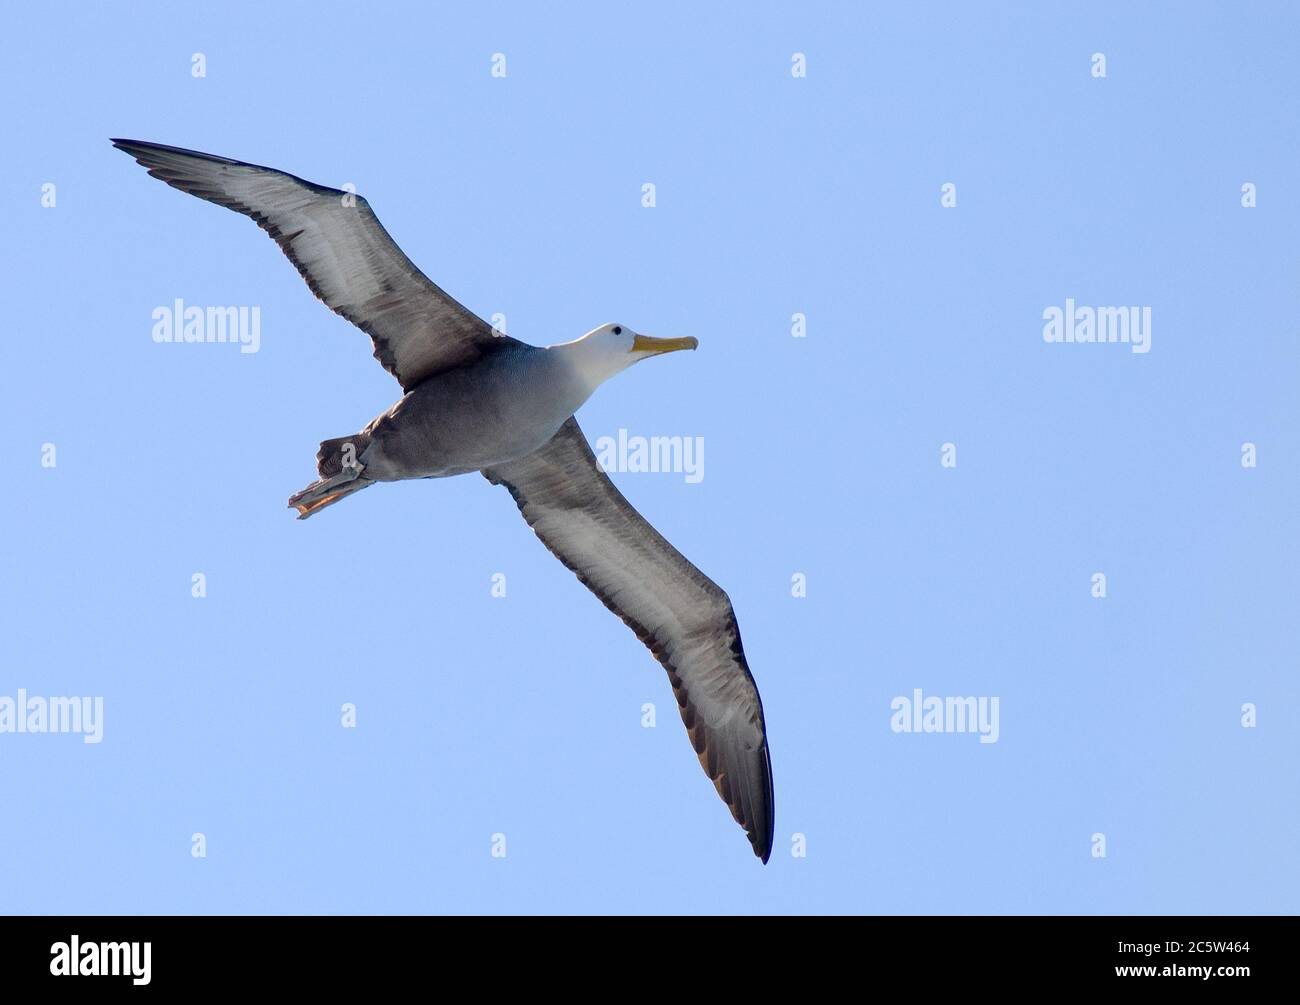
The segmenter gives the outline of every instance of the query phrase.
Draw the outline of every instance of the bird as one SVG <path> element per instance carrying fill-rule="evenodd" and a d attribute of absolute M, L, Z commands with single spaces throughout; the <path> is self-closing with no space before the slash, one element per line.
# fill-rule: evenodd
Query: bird
<path fill-rule="evenodd" d="M 571 341 L 541 347 L 522 342 L 490 326 L 428 279 L 393 241 L 363 196 L 323 186 L 275 169 L 163 144 L 116 138 L 110 142 L 169 186 L 250 217 L 272 237 L 320 301 L 371 337 L 375 358 L 397 380 L 403 393 L 399 400 L 358 432 L 321 441 L 316 459 L 318 478 L 288 500 L 303 520 L 376 483 L 477 473 L 507 490 L 526 522 L 555 557 L 636 634 L 666 670 L 682 720 L 701 765 L 763 864 L 771 854 L 775 811 L 771 761 L 761 698 L 747 662 L 729 595 L 670 544 L 624 497 L 598 463 L 574 414 L 599 386 L 637 361 L 699 346 L 695 337 L 654 338 L 617 323 L 604 324 Z"/>

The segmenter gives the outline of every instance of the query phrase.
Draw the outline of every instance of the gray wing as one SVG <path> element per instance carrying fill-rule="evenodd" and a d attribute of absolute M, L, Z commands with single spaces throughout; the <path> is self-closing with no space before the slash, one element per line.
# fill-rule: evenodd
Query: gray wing
<path fill-rule="evenodd" d="M 756 854 L 766 863 L 772 846 L 774 803 L 771 767 L 760 696 L 747 666 L 733 609 L 725 592 L 687 560 L 634 509 L 601 470 L 575 419 L 571 417 L 550 442 L 531 455 L 483 471 L 490 482 L 506 486 L 537 536 L 612 611 L 626 622 L 666 668 L 682 717 L 699 760 L 738 823 L 746 830 Z"/>
<path fill-rule="evenodd" d="M 515 340 L 495 335 L 489 325 L 446 294 L 418 270 L 387 233 L 362 196 L 324 187 L 276 170 L 175 147 L 115 138 L 112 144 L 132 156 L 155 177 L 187 193 L 247 215 L 272 236 L 315 293 L 331 309 L 371 335 L 375 357 L 408 391 L 426 377 L 470 362 Z"/>

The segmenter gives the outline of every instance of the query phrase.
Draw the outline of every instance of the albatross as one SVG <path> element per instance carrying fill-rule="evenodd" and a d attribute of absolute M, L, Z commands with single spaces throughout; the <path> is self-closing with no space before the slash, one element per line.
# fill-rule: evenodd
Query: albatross
<path fill-rule="evenodd" d="M 666 670 L 688 735 L 701 764 L 762 862 L 767 863 L 773 840 L 774 800 L 771 765 L 761 700 L 746 660 L 732 605 L 726 593 L 683 556 L 638 513 L 599 466 L 574 415 L 600 384 L 643 359 L 698 347 L 696 338 L 653 338 L 621 324 L 603 324 L 573 341 L 537 348 L 495 330 L 427 278 L 392 240 L 364 198 L 258 165 L 165 145 L 116 138 L 110 142 L 145 167 L 150 175 L 192 195 L 249 216 L 276 241 L 318 299 L 371 337 L 376 359 L 400 384 L 403 397 L 357 433 L 323 440 L 317 454 L 318 479 L 288 499 L 302 520 L 375 483 L 479 473 L 508 491 L 526 521 L 549 550 L 635 632 Z"/>

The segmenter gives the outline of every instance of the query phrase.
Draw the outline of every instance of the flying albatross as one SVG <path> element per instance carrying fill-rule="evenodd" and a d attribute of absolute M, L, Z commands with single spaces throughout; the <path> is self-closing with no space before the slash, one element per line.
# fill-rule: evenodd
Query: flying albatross
<path fill-rule="evenodd" d="M 685 558 L 632 507 L 599 466 L 573 414 L 604 381 L 644 358 L 698 346 L 695 338 L 651 338 L 618 324 L 604 324 L 576 340 L 541 349 L 497 332 L 430 281 L 393 241 L 363 198 L 265 167 L 155 143 L 114 138 L 113 145 L 135 158 L 153 176 L 185 192 L 249 216 L 275 240 L 319 299 L 372 338 L 375 357 L 400 383 L 404 396 L 358 433 L 322 441 L 317 457 L 318 479 L 288 500 L 302 520 L 376 482 L 480 473 L 508 490 L 528 524 L 555 556 L 644 642 L 667 671 L 685 726 L 701 764 L 764 863 L 771 853 L 774 819 L 773 783 L 761 701 L 745 658 L 733 609 L 726 593 Z"/>

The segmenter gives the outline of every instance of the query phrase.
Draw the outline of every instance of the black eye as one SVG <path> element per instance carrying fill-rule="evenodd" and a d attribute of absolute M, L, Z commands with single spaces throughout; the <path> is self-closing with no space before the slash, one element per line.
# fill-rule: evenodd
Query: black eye
<path fill-rule="evenodd" d="M 618 335 L 622 334 L 622 330 L 621 326 L 617 326 L 613 328 L 613 334 Z"/>

